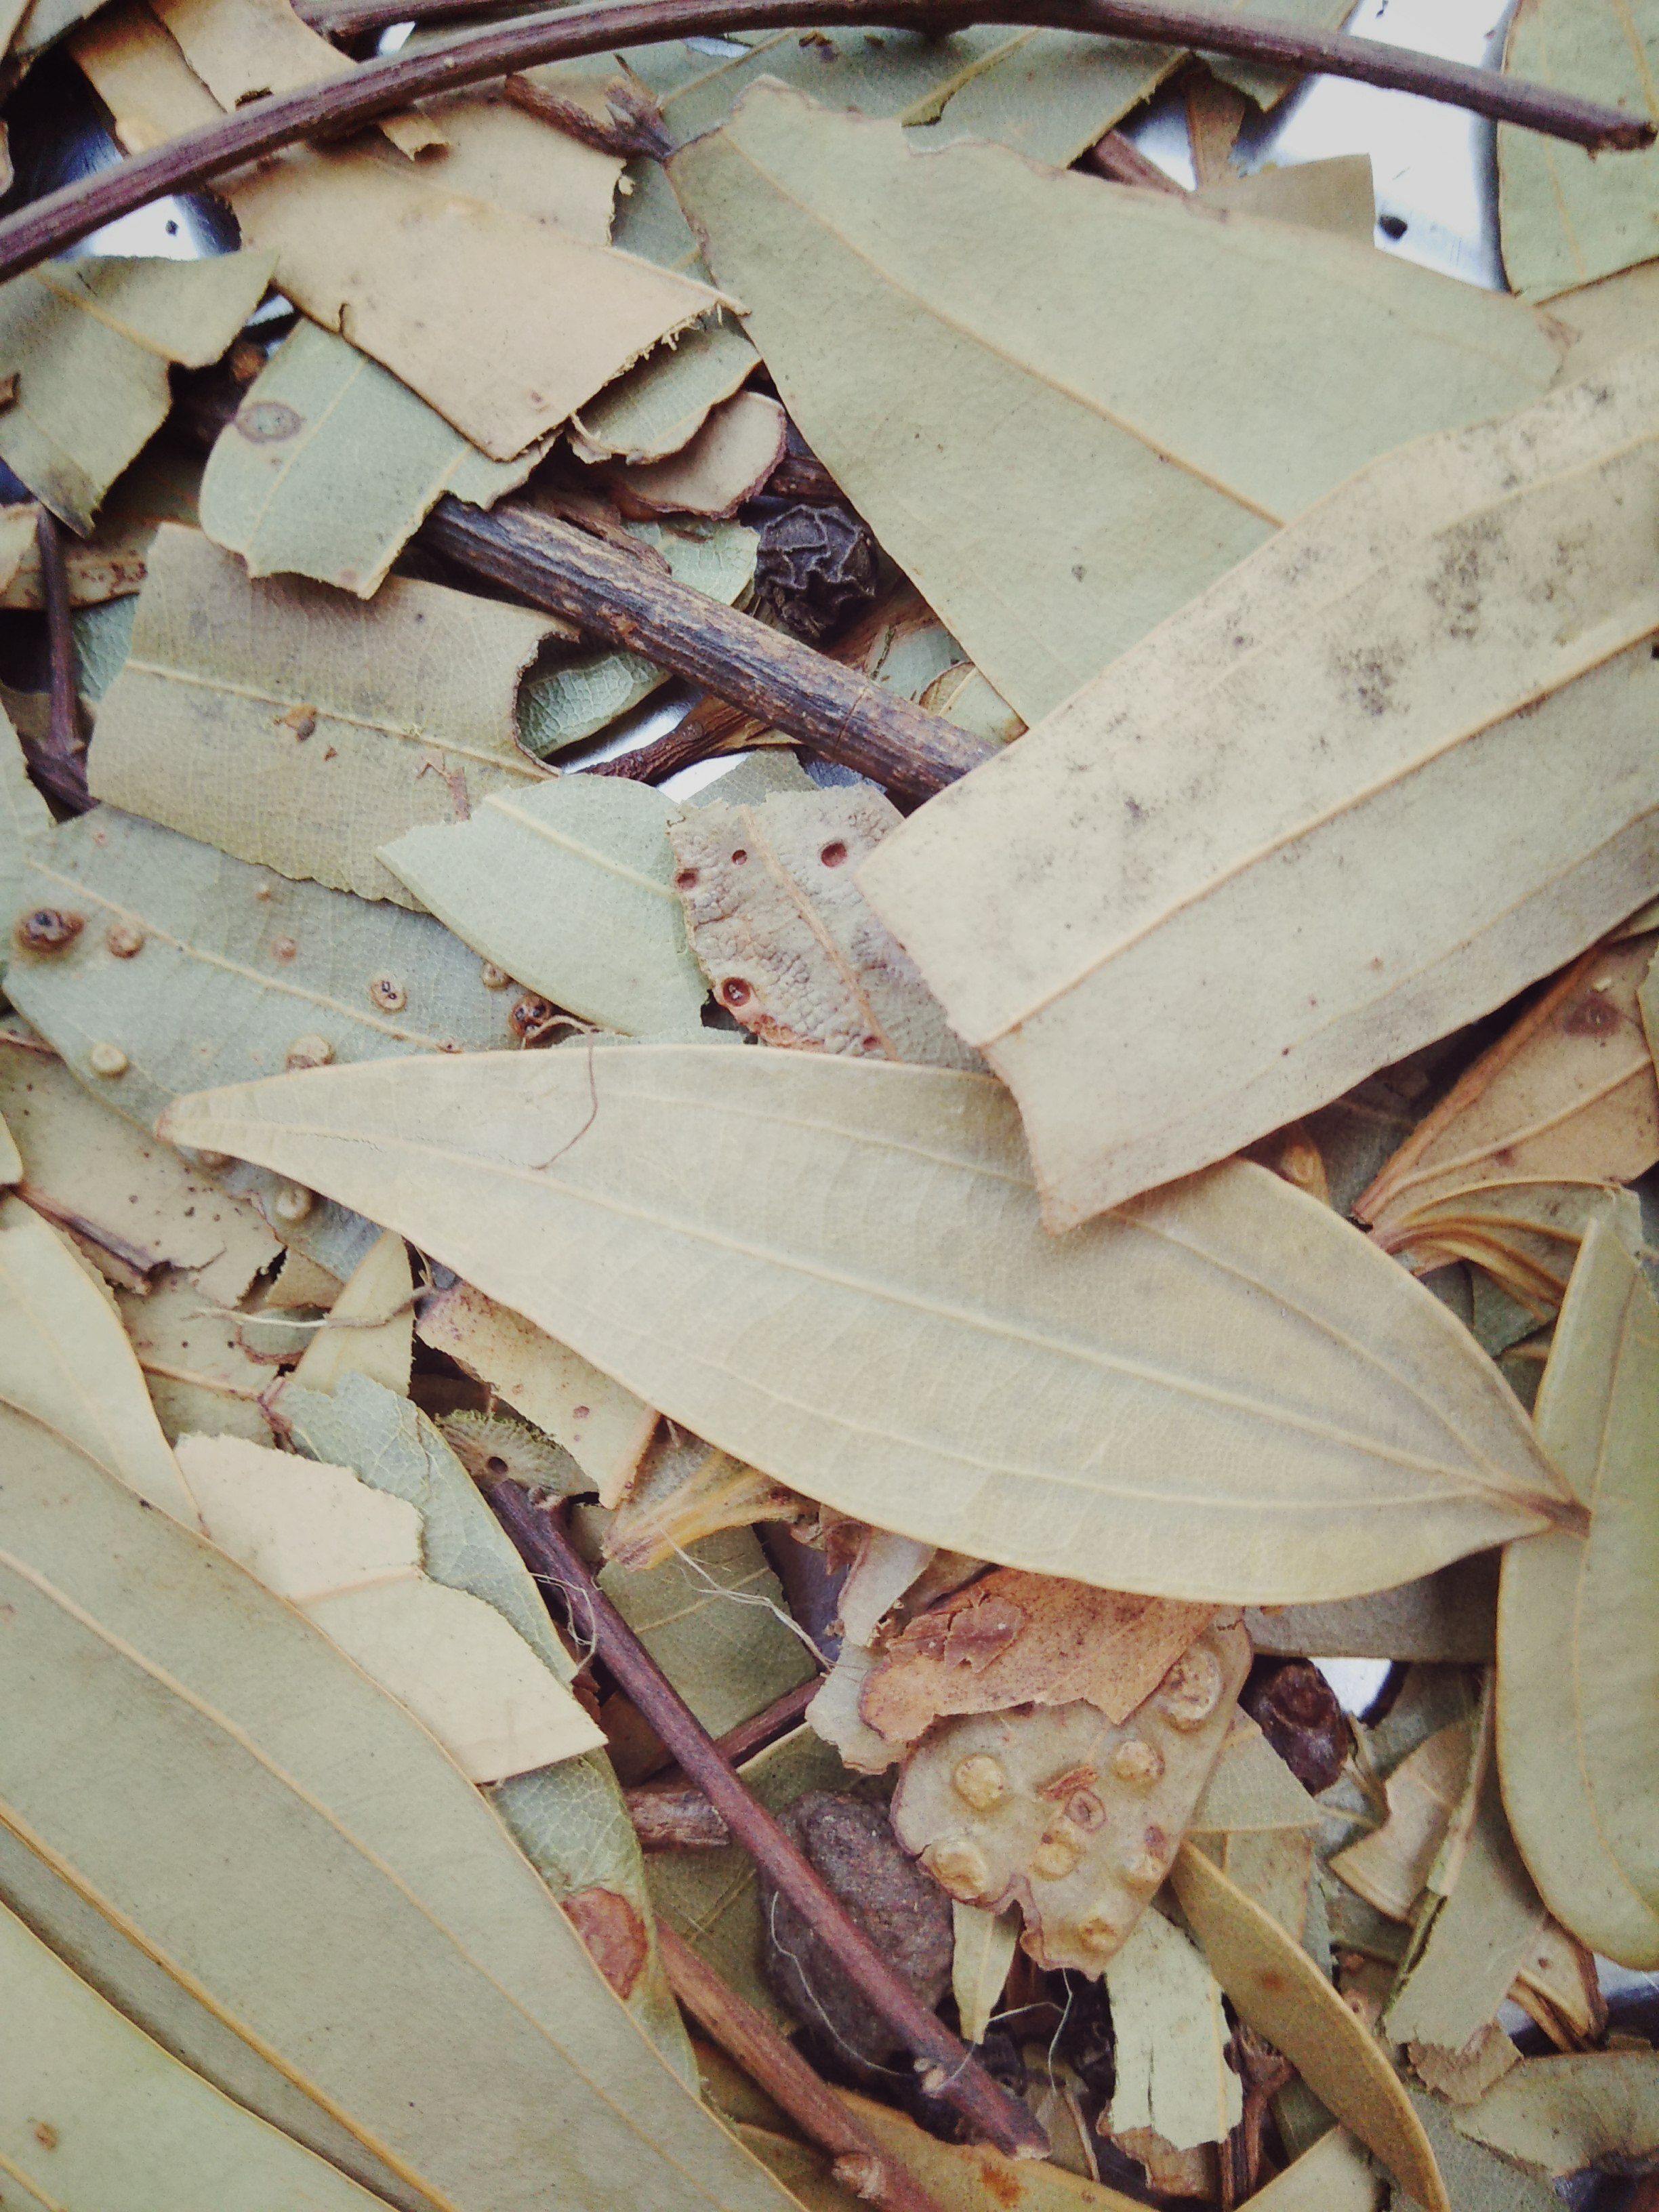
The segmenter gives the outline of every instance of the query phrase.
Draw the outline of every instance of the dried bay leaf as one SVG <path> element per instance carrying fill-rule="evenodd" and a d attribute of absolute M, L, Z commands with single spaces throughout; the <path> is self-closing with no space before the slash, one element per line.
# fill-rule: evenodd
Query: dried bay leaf
<path fill-rule="evenodd" d="M 1644 353 L 1499 422 L 1409 446 L 1364 471 L 1066 703 L 1045 726 L 933 801 L 874 852 L 860 873 L 866 894 L 916 960 L 958 1032 L 979 1048 L 1020 1097 L 1052 1227 L 1062 1228 L 1278 1127 L 1575 957 L 1649 895 L 1659 869 L 1648 731 L 1659 672 L 1643 640 L 1659 617 L 1659 354 Z M 1360 855 L 1375 896 L 1338 896 Z M 1593 730 L 1598 774 L 1587 781 L 1573 765 Z M 1537 623 L 1534 593 L 1552 594 L 1559 623 Z"/>
<path fill-rule="evenodd" d="M 1592 1516 L 1588 1540 L 1553 1534 L 1505 1553 L 1498 1618 L 1498 1742 L 1506 1805 L 1519 1848 L 1552 1912 L 1589 1946 L 1633 1967 L 1659 1966 L 1659 1878 L 1653 1796 L 1659 1752 L 1659 1486 L 1655 1481 L 1653 1425 L 1659 1397 L 1659 1312 L 1637 1263 L 1604 1226 L 1592 1227 L 1573 1275 L 1538 1399 L 1537 1431 Z"/>
<path fill-rule="evenodd" d="M 17 378 L 16 397 L 0 411 L 0 459 L 58 517 L 84 534 L 111 484 L 161 426 L 169 408 L 168 363 L 200 367 L 218 359 L 258 302 L 273 273 L 270 254 L 252 250 L 197 261 L 103 256 L 46 264 L 0 287 L 0 375 Z"/>
<path fill-rule="evenodd" d="M 261 94 L 295 89 L 352 70 L 352 61 L 302 21 L 287 0 L 152 0 L 152 9 L 220 106 L 229 111 Z M 384 118 L 378 125 L 392 143 L 410 156 L 445 144 L 444 134 L 422 115 L 412 111 Z"/>
<path fill-rule="evenodd" d="M 1245 1714 L 1237 1714 L 1189 1824 L 1189 1832 L 1253 1832 L 1318 1827 L 1323 1817 L 1323 1811 L 1267 1742 L 1260 1727 Z"/>
<path fill-rule="evenodd" d="M 1388 2184 L 1346 2129 L 1332 2128 L 1249 2199 L 1260 2212 L 1382 2212 Z"/>
<path fill-rule="evenodd" d="M 1110 2105 L 1111 2130 L 1115 2136 L 1135 2129 L 1152 2128 L 1178 2149 L 1224 2140 L 1243 2117 L 1243 2084 L 1224 2057 L 1231 2031 L 1224 2012 L 1221 1990 L 1198 1951 L 1157 1909 L 1144 1913 L 1127 1941 L 1104 1970 L 1115 2037 L 1115 2082 Z"/>
<path fill-rule="evenodd" d="M 350 1276 L 292 1372 L 291 1385 L 309 1391 L 331 1394 L 349 1375 L 360 1374 L 400 1395 L 408 1394 L 414 1334 L 414 1281 L 407 1249 L 400 1237 L 387 1231 L 378 1239 Z"/>
<path fill-rule="evenodd" d="M 988 1079 L 870 1060 L 663 1043 L 306 1073 L 181 1104 L 166 1133 L 299 1177 L 398 1231 L 722 1450 L 861 1520 L 1005 1565 L 1194 1602 L 1291 1602 L 1390 1584 L 1571 1512 L 1510 1391 L 1448 1310 L 1333 1212 L 1254 1165 L 1237 1164 L 1138 1203 L 1060 1243 L 1042 1230 L 1012 1104 Z M 835 1190 L 834 1208 L 801 1211 L 805 1189 Z"/>
<path fill-rule="evenodd" d="M 1230 176 L 1206 185 L 1196 196 L 1207 206 L 1327 229 L 1368 245 L 1373 241 L 1376 216 L 1370 156 L 1364 153 L 1264 168 L 1243 176 Z"/>
<path fill-rule="evenodd" d="M 706 993 L 673 889 L 673 859 L 666 830 L 680 812 L 673 801 L 649 785 L 619 778 L 568 775 L 532 789 L 489 792 L 472 819 L 449 828 L 415 828 L 384 848 L 381 858 L 409 890 L 483 956 L 574 1014 L 629 1034 L 696 1030 Z"/>
<path fill-rule="evenodd" d="M 732 288 L 791 417 L 882 541 L 1005 700 L 1033 721 L 1352 471 L 1393 445 L 1537 398 L 1555 372 L 1554 349 L 1526 311 L 1339 238 L 1189 209 L 1170 198 L 1042 170 L 1005 149 L 971 144 L 914 159 L 898 127 L 827 112 L 788 89 L 755 86 L 721 131 L 681 150 L 670 172 L 720 282 Z M 1186 302 L 1198 295 L 1249 340 L 1224 359 L 1182 344 Z M 1333 401 L 1359 382 L 1369 396 L 1363 411 Z"/>
<path fill-rule="evenodd" d="M 763 488 L 784 454 L 787 419 L 776 402 L 760 393 L 740 392 L 714 406 L 693 437 L 672 456 L 648 465 L 623 465 L 614 471 L 614 480 L 630 504 L 657 514 L 684 513 L 727 519 Z"/>
<path fill-rule="evenodd" d="M 1018 1941 L 1021 1920 L 1017 1910 L 998 1914 L 953 1899 L 951 1905 L 954 1942 L 951 1982 L 963 2040 L 971 2044 L 982 2043 L 1005 1987 Z"/>
<path fill-rule="evenodd" d="M 3 896 L 6 913 L 15 912 L 18 903 L 27 850 L 31 842 L 52 829 L 52 817 L 43 797 L 27 775 L 22 749 L 10 721 L 0 708 L 0 896 Z M 0 973 L 3 973 L 9 946 L 0 939 Z"/>
<path fill-rule="evenodd" d="M 0 1744 L 0 1796 L 7 1825 L 51 1853 L 77 1888 L 143 1936 L 155 1956 L 439 2201 L 502 2212 L 544 2203 L 549 2164 L 592 2207 L 776 2204 L 778 2192 L 698 2109 L 600 1984 L 574 1932 L 478 1796 L 434 1743 L 299 1615 L 205 1543 L 178 1528 L 44 1431 L 11 1416 L 0 1530 L 10 1631 L 3 1642 L 9 1705 L 23 1717 Z M 103 1817 L 113 1791 L 122 1820 Z"/>
<path fill-rule="evenodd" d="M 0 1971 L 8 1996 L 0 2017 L 0 2167 L 41 2206 L 94 2201 L 106 2212 L 140 2212 L 163 2202 L 178 2212 L 371 2212 L 378 2200 L 311 2153 L 235 2105 L 143 2034 L 63 1963 L 13 1913 L 0 1907 Z"/>
<path fill-rule="evenodd" d="M 405 889 L 375 857 L 378 847 L 417 823 L 454 823 L 489 793 L 535 783 L 544 773 L 517 748 L 513 713 L 520 678 L 546 636 L 567 634 L 557 619 L 418 581 L 393 578 L 366 605 L 304 580 L 250 580 L 239 562 L 198 533 L 165 525 L 153 545 L 129 657 L 100 704 L 88 771 L 94 795 L 249 860 L 369 897 L 410 902 Z"/>
<path fill-rule="evenodd" d="M 954 1036 L 907 954 L 878 919 L 854 879 L 858 865 L 902 818 L 889 799 L 872 786 L 778 794 L 755 806 L 707 802 L 672 824 L 669 832 L 690 940 L 721 1004 L 765 1042 L 962 1067 L 978 1066 L 977 1058 Z"/>
<path fill-rule="evenodd" d="M 568 1685 L 575 1670 L 527 1570 L 459 1462 L 426 1419 L 408 1401 L 362 1376 L 345 1377 L 331 1396 L 289 1387 L 283 1408 L 296 1447 L 309 1455 L 352 1465 L 365 1483 L 411 1504 L 422 1516 L 422 1562 L 428 1577 L 495 1607 L 559 1682 Z M 642 1857 L 620 1788 L 605 1753 L 596 1749 L 501 1780 L 487 1795 L 544 1882 L 562 1904 L 597 1891 L 623 1902 L 645 1931 L 642 1960 L 631 1990 L 617 1991 L 677 2072 L 692 2081 L 686 2036 L 660 1965 Z"/>
<path fill-rule="evenodd" d="M 1182 1909 L 1216 1978 L 1243 2020 L 1292 2061 L 1311 2090 L 1427 2212 L 1451 2212 L 1448 2197 L 1422 2125 L 1383 2049 L 1296 1941 L 1197 1849 L 1188 1844 L 1180 1854 L 1171 1876 Z"/>
<path fill-rule="evenodd" d="M 632 1570 L 659 1566 L 689 1545 L 722 1530 L 765 1522 L 793 1522 L 809 1511 L 805 1503 L 750 1468 L 670 1424 L 662 1424 L 604 1534 L 605 1554 Z M 910 1546 L 910 1540 L 870 1532 L 871 1541 L 895 1548 Z M 841 1600 L 843 1627 L 849 1611 L 850 1575 Z M 901 1590 L 920 1569 L 905 1562 L 909 1570 Z"/>
<path fill-rule="evenodd" d="M 1409 2091 L 1413 2108 L 1432 2146 L 1450 2197 L 1452 2212 L 1557 2212 L 1561 2200 L 1548 2186 L 1455 2131 L 1449 2109 L 1439 2100 L 1414 2088 Z M 1419 2212 L 1411 2197 L 1397 2188 L 1389 2197 L 1390 2212 Z"/>
<path fill-rule="evenodd" d="M 1522 2060 L 1473 2107 L 1453 2111 L 1452 2124 L 1460 2134 L 1493 2150 L 1540 2178 L 1559 2178 L 1596 2165 L 1641 2171 L 1659 2150 L 1659 2051 L 1609 2051 Z"/>
<path fill-rule="evenodd" d="M 1610 162 L 1594 161 L 1583 150 L 1510 126 L 1498 131 L 1500 217 L 1504 261 L 1510 285 L 1531 300 L 1542 301 L 1656 257 L 1659 215 L 1659 152 L 1650 148 Z M 1659 8 L 1648 0 L 1528 0 L 1511 21 L 1504 56 L 1505 72 L 1535 83 L 1647 112 L 1658 121 Z"/>
<path fill-rule="evenodd" d="M 1382 1825 L 1330 1858 L 1331 1870 L 1376 1909 L 1395 1919 L 1410 1919 L 1468 1785 L 1474 1740 L 1468 1723 L 1458 1720 L 1438 1730 L 1414 1748 L 1386 1778 L 1387 1818 Z"/>
<path fill-rule="evenodd" d="M 1428 1576 L 1358 1600 L 1263 1611 L 1251 1608 L 1246 1620 L 1256 1651 L 1292 1656 L 1396 1659 L 1406 1662 L 1486 1662 L 1495 1656 L 1498 1559 L 1480 1554 Z"/>
<path fill-rule="evenodd" d="M 141 1296 L 118 1291 L 117 1304 L 162 1432 L 170 1441 L 193 1431 L 232 1435 L 264 1446 L 272 1442 L 272 1430 L 260 1401 L 272 1382 L 272 1368 L 252 1357 L 242 1340 L 247 1317 L 206 1297 L 197 1277 L 169 1268 Z"/>
<path fill-rule="evenodd" d="M 699 431 L 712 408 L 732 397 L 755 368 L 759 356 L 737 322 L 719 315 L 690 327 L 611 384 L 573 416 L 568 435 L 579 457 L 590 462 L 612 458 L 631 464 L 653 463 L 681 451 Z"/>
<path fill-rule="evenodd" d="M 522 1317 L 463 1282 L 425 1302 L 416 1323 L 421 1342 L 449 1356 L 562 1446 L 591 1480 L 605 1506 L 619 1504 L 648 1447 L 658 1421 L 656 1412 L 586 1359 Z"/>
<path fill-rule="evenodd" d="M 10 1187 L 21 1179 L 23 1173 L 21 1158 L 9 1129 L 3 1119 L 0 1117 L 0 1187 Z"/>
<path fill-rule="evenodd" d="M 210 539 L 241 556 L 252 577 L 296 573 L 368 598 L 380 590 L 392 561 L 428 510 L 444 493 L 485 508 L 522 483 L 545 448 L 536 443 L 510 462 L 493 461 L 470 444 L 421 398 L 346 340 L 302 319 L 271 356 L 215 444 L 203 479 L 201 526 Z"/>

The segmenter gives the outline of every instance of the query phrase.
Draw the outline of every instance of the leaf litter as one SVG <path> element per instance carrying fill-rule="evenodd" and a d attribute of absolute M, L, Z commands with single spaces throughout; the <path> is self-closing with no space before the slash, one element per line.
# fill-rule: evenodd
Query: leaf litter
<path fill-rule="evenodd" d="M 949 33 L 750 33 L 741 52 L 659 43 L 421 102 L 349 140 L 291 147 L 222 180 L 241 252 L 48 263 L 0 289 L 0 599 L 21 641 L 0 663 L 0 1557 L 17 1725 L 0 1747 L 0 2162 L 33 2193 L 237 2203 L 531 2205 L 556 2166 L 586 2212 L 662 2204 L 1117 2212 L 1153 2193 L 1266 2212 L 1509 2212 L 1561 2179 L 1659 2166 L 1659 2072 L 1616 1979 L 1659 1966 L 1656 960 L 1654 160 L 1498 132 L 1506 297 L 1377 252 L 1363 161 L 1244 172 L 1240 132 L 1291 80 L 1176 47 L 975 24 Z M 775 639 L 809 639 L 890 697 L 975 732 L 996 756 L 909 815 L 744 665 L 629 759 L 649 698 L 683 715 L 684 603 L 642 623 L 439 550 L 454 510 L 556 518 Z M 11 65 L 58 34 L 131 150 L 356 64 L 287 0 L 183 0 L 44 17 L 36 0 Z M 1531 2 L 1509 32 L 1511 74 L 1650 104 L 1654 10 Z M 1165 86 L 1201 191 L 1105 182 L 1091 149 Z M 778 1868 L 767 1814 L 886 1961 L 882 2002 Z M 975 2065 L 1048 2157 L 1010 2161 L 950 2106 Z M 597 1597 L 520 1555 L 503 1489 L 557 1518 Z M 718 1816 L 670 1745 L 678 1698 L 748 1793 Z M 955 2070 L 908 2063 L 899 1988 L 965 2042 Z M 1340 1710 L 1340 1659 L 1395 1662 L 1369 1710 Z M 727 1995 L 718 2030 L 675 1978 L 679 1944 Z M 603 133 L 645 115 L 670 158 L 626 156 Z M 78 815 L 50 760 L 65 743 L 91 786 Z M 600 1597 L 648 1671 L 621 1679 Z"/>

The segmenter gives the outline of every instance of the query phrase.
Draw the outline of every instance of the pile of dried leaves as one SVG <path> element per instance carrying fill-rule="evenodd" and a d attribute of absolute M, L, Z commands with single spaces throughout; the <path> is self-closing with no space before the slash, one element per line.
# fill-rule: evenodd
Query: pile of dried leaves
<path fill-rule="evenodd" d="M 1379 253 L 1364 161 L 1240 174 L 1238 131 L 1292 87 L 1273 55 L 1377 71 L 1339 39 L 1343 0 L 1221 9 L 1214 54 L 1105 36 L 1068 1 L 902 29 L 830 6 L 709 49 L 737 10 L 645 8 L 624 59 L 570 44 L 579 13 L 455 39 L 566 55 L 438 92 L 431 24 L 404 50 L 427 93 L 340 137 L 375 0 L 31 0 L 0 11 L 20 155 L 94 95 L 124 204 L 211 175 L 241 245 L 210 258 L 46 258 L 93 228 L 88 184 L 0 222 L 0 2199 L 107 2212 L 679 2212 L 685 2205 L 1055 2212 L 1179 2202 L 1283 2212 L 1528 2212 L 1613 2176 L 1657 2204 L 1659 2057 L 1616 1996 L 1659 1966 L 1659 1313 L 1650 1225 L 1659 1131 L 1659 152 L 1584 150 L 1653 105 L 1659 0 L 1522 0 L 1495 91 L 1419 62 L 1413 84 L 1502 116 L 1503 295 Z M 1182 88 L 1200 191 L 1171 186 L 1115 129 L 1165 85 Z M 1392 1662 L 1361 1718 L 1320 1666 Z M 667 735 L 615 757 L 653 694 L 690 708 Z M 238 168 L 260 118 L 317 86 Z"/>

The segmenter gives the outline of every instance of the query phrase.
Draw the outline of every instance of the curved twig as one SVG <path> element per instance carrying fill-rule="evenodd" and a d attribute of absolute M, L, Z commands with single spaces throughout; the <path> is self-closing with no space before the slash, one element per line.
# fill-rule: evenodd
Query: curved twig
<path fill-rule="evenodd" d="M 316 86 L 259 99 L 214 122 L 33 201 L 0 225 L 0 280 L 27 269 L 122 215 L 315 134 L 337 135 L 424 96 L 489 81 L 532 65 L 687 36 L 830 25 L 945 32 L 981 21 L 1041 26 L 1199 48 L 1300 71 L 1344 76 L 1425 96 L 1599 149 L 1634 149 L 1652 143 L 1656 126 L 1647 118 L 1487 71 L 1341 34 L 1311 35 L 1273 21 L 1246 21 L 1219 9 L 1159 6 L 1152 0 L 635 0 L 635 4 L 547 12 L 468 33 L 419 52 L 369 63 Z"/>

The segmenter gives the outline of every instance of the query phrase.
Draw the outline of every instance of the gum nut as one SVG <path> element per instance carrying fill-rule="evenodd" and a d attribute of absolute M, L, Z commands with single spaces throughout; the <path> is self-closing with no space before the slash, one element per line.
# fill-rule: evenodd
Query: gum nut
<path fill-rule="evenodd" d="M 314 1206 L 314 1194 L 307 1188 L 292 1183 L 283 1186 L 272 1200 L 272 1209 L 279 1219 L 288 1224 L 295 1224 L 307 1218 Z"/>
<path fill-rule="evenodd" d="M 1030 1864 L 1032 1874 L 1040 1880 L 1056 1881 L 1065 1879 L 1075 1870 L 1081 1856 L 1081 1840 L 1064 1828 L 1055 1828 L 1044 1836 L 1033 1855 Z"/>
<path fill-rule="evenodd" d="M 1203 1644 L 1195 1644 L 1169 1670 L 1155 1698 L 1173 1726 L 1184 1730 L 1196 1729 L 1213 1713 L 1221 1698 L 1224 1684 L 1222 1667 L 1215 1654 Z"/>
<path fill-rule="evenodd" d="M 1151 1890 L 1157 1887 L 1164 1880 L 1165 1867 L 1163 1858 L 1148 1850 L 1141 1850 L 1133 1855 L 1122 1868 L 1122 1879 L 1128 1885 L 1136 1888 Z"/>
<path fill-rule="evenodd" d="M 1157 1747 L 1139 1738 L 1128 1738 L 1119 1743 L 1110 1755 L 1111 1773 L 1119 1781 L 1138 1789 L 1149 1788 L 1162 1778 L 1164 1769 L 1164 1757 Z"/>
<path fill-rule="evenodd" d="M 954 1770 L 953 1785 L 957 1794 L 975 1811 L 986 1811 L 1000 1802 L 1008 1793 L 1007 1779 L 1000 1763 L 989 1753 L 974 1753 L 963 1759 Z"/>
<path fill-rule="evenodd" d="M 972 1901 L 984 1893 L 990 1882 L 989 1867 L 984 1854 L 969 1838 L 959 1838 L 934 1845 L 923 1855 L 923 1863 L 943 1888 L 963 1901 Z"/>
<path fill-rule="evenodd" d="M 1119 1948 L 1123 1939 L 1121 1929 L 1105 1907 L 1097 1907 L 1079 1919 L 1076 1930 L 1079 1942 L 1086 1951 L 1104 1956 L 1113 1954 Z"/>

